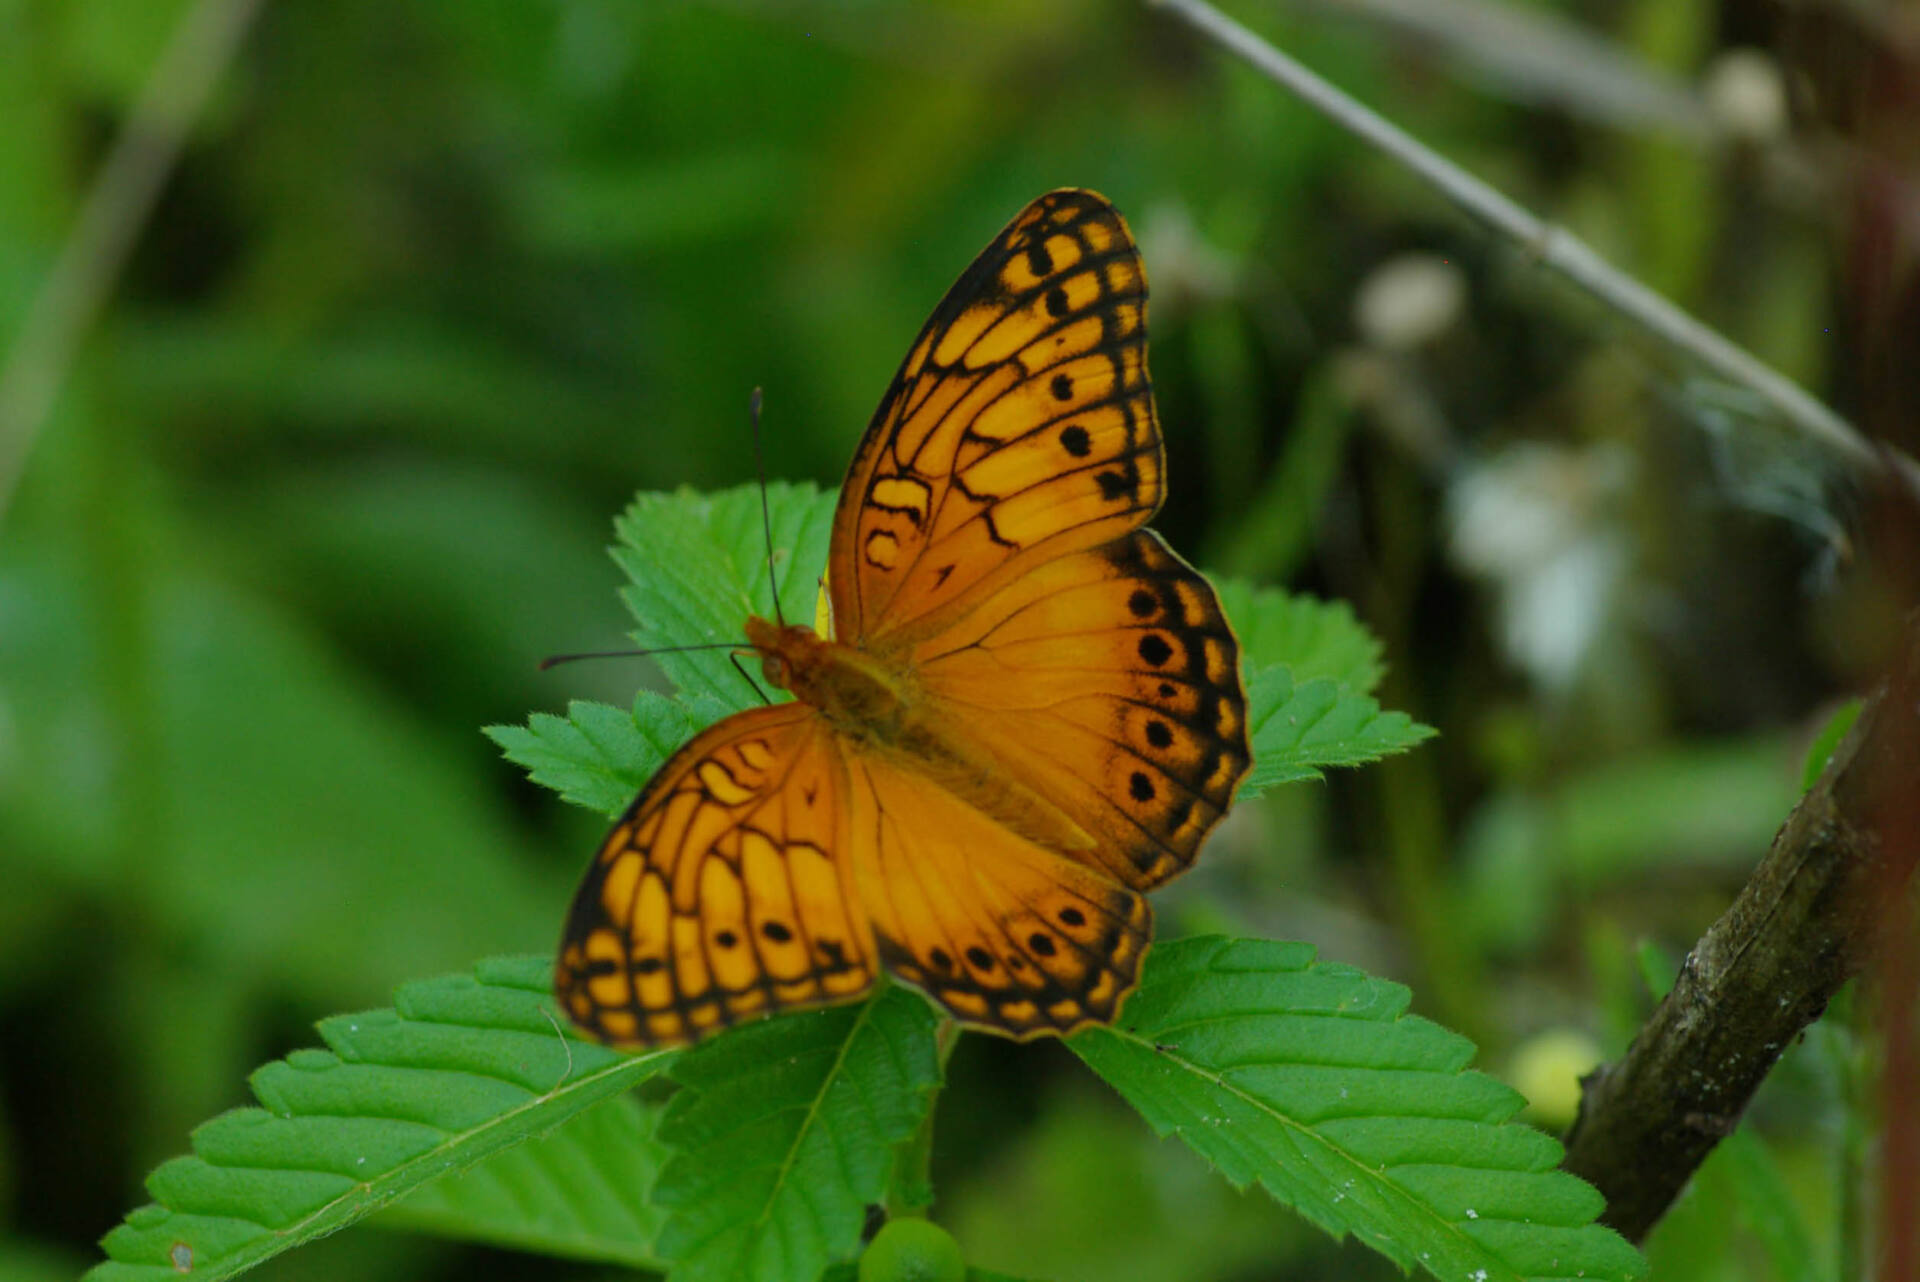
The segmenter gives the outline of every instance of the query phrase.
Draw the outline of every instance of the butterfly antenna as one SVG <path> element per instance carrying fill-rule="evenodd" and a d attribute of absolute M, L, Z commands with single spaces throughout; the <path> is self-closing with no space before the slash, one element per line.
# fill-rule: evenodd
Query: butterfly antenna
<path fill-rule="evenodd" d="M 753 444 L 763 513 L 763 530 L 765 535 L 769 578 L 777 624 L 785 626 L 778 593 L 778 584 L 774 568 L 774 551 L 771 530 L 770 512 L 760 424 L 763 399 L 763 388 L 754 387 L 750 402 L 750 411 Z"/>
<path fill-rule="evenodd" d="M 676 653 L 720 649 L 741 649 L 745 642 L 720 642 L 660 647 L 572 653 L 550 656 L 541 660 L 537 666 L 541 672 L 566 663 L 589 659 L 642 657 L 666 653 Z"/>

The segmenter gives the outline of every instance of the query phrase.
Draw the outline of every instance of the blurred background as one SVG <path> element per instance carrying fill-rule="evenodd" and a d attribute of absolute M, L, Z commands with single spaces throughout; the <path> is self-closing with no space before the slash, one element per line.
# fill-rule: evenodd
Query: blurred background
<path fill-rule="evenodd" d="M 1043 190 L 1089 185 L 1122 207 L 1142 244 L 1153 290 L 1152 363 L 1171 458 L 1163 531 L 1204 569 L 1349 601 L 1386 644 L 1386 701 L 1442 731 L 1414 755 L 1244 806 L 1162 908 L 1163 929 L 1286 936 L 1414 986 L 1416 1010 L 1466 1032 L 1556 1132 L 1570 1120 L 1575 1074 L 1621 1049 L 1650 1006 L 1639 949 L 1661 975 L 1730 900 L 1797 796 L 1808 744 L 1884 653 L 1902 608 L 1873 543 L 1877 492 L 1743 391 L 1710 380 L 1453 213 L 1407 174 L 1160 14 L 1130 3 L 525 0 L 399 5 L 366 0 L 0 0 L 0 1131 L 0 1276 L 72 1277 L 196 1122 L 246 1101 L 249 1070 L 312 1040 L 311 1021 L 494 953 L 546 950 L 603 822 L 528 785 L 478 732 L 581 697 L 626 704 L 644 664 L 534 669 L 542 654 L 622 644 L 610 520 L 637 488 L 726 487 L 752 478 L 747 395 L 763 385 L 769 474 L 835 485 L 883 387 L 933 303 L 1003 221 Z M 1886 438 L 1918 441 L 1920 15 L 1885 0 L 1238 0 L 1235 16 Z M 1398 1277 L 1157 1140 L 1061 1048 L 966 1038 L 941 1107 L 936 1211 L 979 1265 L 1055 1280 Z M 1771 1277 L 1800 1244 L 1830 1266 L 1853 1217 L 1860 1055 L 1844 1009 L 1789 1055 L 1755 1108 L 1758 1159 L 1709 1166 L 1651 1243 L 1668 1278 Z M 210 85 L 175 158 L 145 139 L 163 181 L 96 313 L 55 266 L 158 65 L 163 107 Z M 609 1272 L 359 1228 L 269 1263 L 260 1278 L 597 1278 Z M 238 40 L 166 51 L 189 22 Z"/>

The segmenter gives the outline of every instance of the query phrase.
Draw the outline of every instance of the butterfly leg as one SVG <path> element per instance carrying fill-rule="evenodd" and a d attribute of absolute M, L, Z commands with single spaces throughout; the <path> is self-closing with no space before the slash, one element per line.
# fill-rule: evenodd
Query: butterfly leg
<path fill-rule="evenodd" d="M 741 662 L 741 654 L 736 651 L 729 654 L 729 658 L 731 663 L 760 699 L 763 704 L 771 706 L 772 700 L 753 679 Z"/>

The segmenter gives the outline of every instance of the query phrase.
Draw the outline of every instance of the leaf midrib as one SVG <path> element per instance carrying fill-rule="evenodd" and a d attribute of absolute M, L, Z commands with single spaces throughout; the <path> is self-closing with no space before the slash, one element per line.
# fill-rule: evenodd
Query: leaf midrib
<path fill-rule="evenodd" d="M 581 1077 L 568 1088 L 562 1083 L 465 1131 L 449 1133 L 447 1142 L 407 1159 L 371 1180 L 361 1181 L 282 1229 L 260 1224 L 268 1233 L 209 1263 L 213 1271 L 204 1276 L 215 1279 L 228 1277 L 335 1227 L 344 1227 L 357 1203 L 369 1214 L 412 1191 L 411 1186 L 452 1172 L 460 1163 L 447 1161 L 460 1149 L 495 1135 L 528 1113 L 581 1093 L 611 1076 L 635 1070 L 636 1066 L 656 1064 L 662 1053 L 618 1060 Z M 365 1117 L 372 1114 L 300 1113 L 279 1114 L 268 1108 L 269 1114 L 317 1119 Z M 417 1181 L 405 1179 L 425 1165 L 445 1163 L 447 1169 Z M 429 1021 L 417 1022 L 455 1028 L 485 1029 L 489 1026 Z M 212 1167 L 243 1169 L 229 1163 L 207 1162 Z M 434 1072 L 470 1072 L 466 1069 L 445 1068 Z M 171 1214 L 195 1214 L 169 1206 Z M 298 1170 L 293 1166 L 249 1169 Z M 329 1224 L 340 1217 L 341 1225 Z"/>
<path fill-rule="evenodd" d="M 1307 1125 L 1292 1118 L 1214 1072 L 1204 1068 L 1185 1057 L 1159 1048 L 1154 1041 L 1135 1032 L 1114 1027 L 1106 1030 L 1110 1035 L 1133 1044 L 1165 1062 L 1169 1062 L 1229 1093 L 1298 1135 L 1302 1135 L 1368 1180 L 1384 1185 L 1397 1200 L 1412 1204 L 1418 1215 L 1481 1256 L 1490 1254 L 1488 1248 L 1475 1241 L 1456 1224 L 1409 1191 L 1385 1178 L 1385 1168 L 1376 1168 L 1363 1162 Z M 1503 1261 L 1497 1261 L 1507 1276 L 1517 1282 L 1527 1282 L 1525 1276 L 1515 1271 Z"/>
<path fill-rule="evenodd" d="M 761 1210 L 752 1223 L 757 1231 L 769 1221 L 773 1207 L 791 1172 L 799 1150 L 817 1121 L 826 1095 L 847 1061 L 848 1052 L 861 1031 L 869 1022 L 881 992 L 876 991 L 875 995 L 862 1005 L 851 1028 L 837 1050 L 830 1070 L 823 1076 L 820 1087 L 807 1107 L 806 1116 L 781 1162 L 774 1184 Z"/>

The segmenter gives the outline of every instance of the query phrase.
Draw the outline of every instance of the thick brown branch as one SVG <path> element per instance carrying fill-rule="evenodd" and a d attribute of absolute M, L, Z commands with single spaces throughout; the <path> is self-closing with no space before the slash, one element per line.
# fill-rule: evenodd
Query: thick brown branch
<path fill-rule="evenodd" d="M 1896 805 L 1920 787 L 1920 637 L 1915 637 L 1900 671 L 1869 702 L 1822 775 L 1776 835 L 1771 850 L 1730 909 L 1711 927 L 1685 960 L 1673 989 L 1621 1059 L 1585 1079 L 1581 1112 L 1568 1136 L 1564 1168 L 1592 1182 L 1608 1199 L 1603 1220 L 1637 1242 L 1662 1215 L 1715 1144 L 1730 1132 L 1783 1049 L 1822 1012 L 1834 993 L 1871 958 L 1907 899 L 1917 857 L 1911 829 L 1886 823 Z"/>

